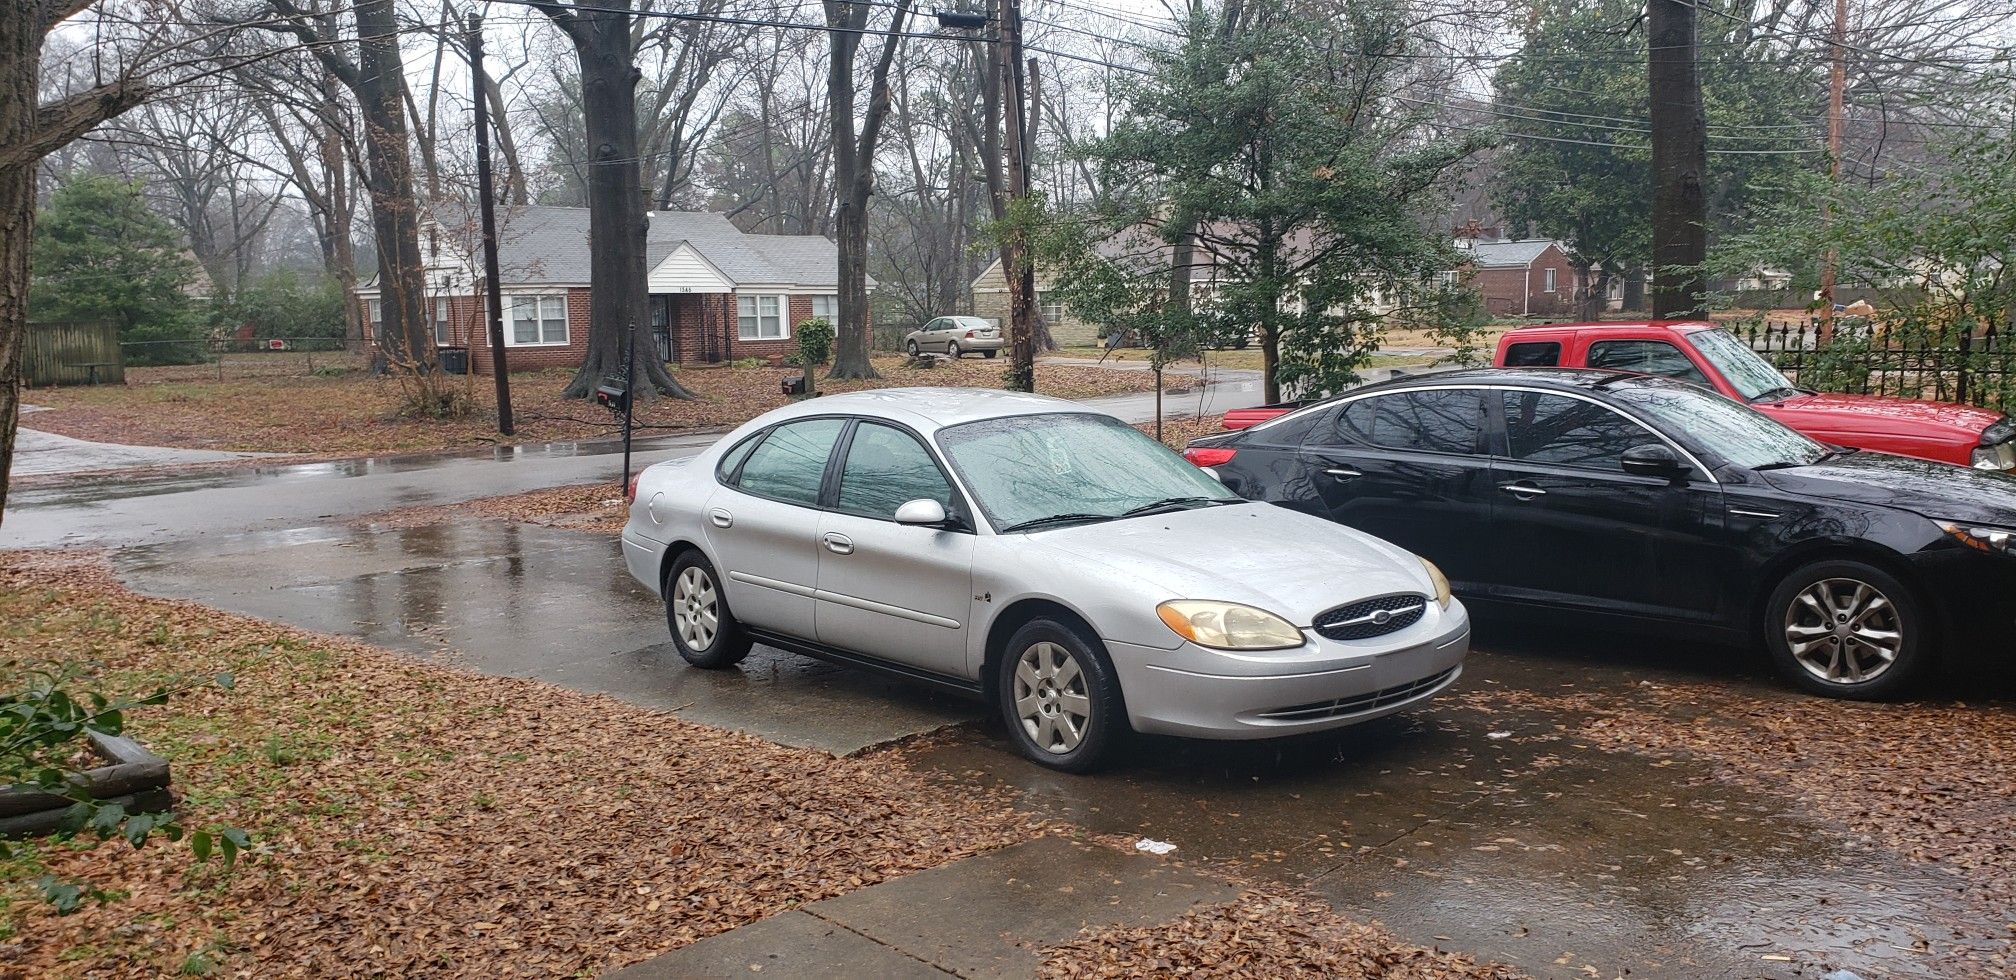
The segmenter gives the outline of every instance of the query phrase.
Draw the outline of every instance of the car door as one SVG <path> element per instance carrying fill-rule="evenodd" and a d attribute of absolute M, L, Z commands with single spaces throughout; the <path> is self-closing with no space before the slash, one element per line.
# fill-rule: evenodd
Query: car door
<path fill-rule="evenodd" d="M 935 332 L 942 323 L 942 317 L 928 322 L 921 327 L 916 338 L 920 351 L 928 351 L 932 349 L 932 344 L 936 335 Z"/>
<path fill-rule="evenodd" d="M 771 430 L 743 459 L 724 487 L 709 499 L 706 530 L 727 585 L 726 594 L 733 614 L 745 624 L 805 639 L 815 639 L 814 602 L 820 553 L 818 544 L 820 496 L 831 453 L 848 424 L 845 418 L 827 417 L 785 423 Z"/>
<path fill-rule="evenodd" d="M 1585 395 L 1519 389 L 1502 391 L 1494 404 L 1491 519 L 1494 530 L 1485 581 L 1486 593 L 1504 598 L 1667 618 L 1706 620 L 1714 617 L 1721 594 L 1722 502 L 1719 487 L 1698 467 L 1686 480 L 1624 473 L 1621 460 L 1626 449 L 1650 443 L 1679 447 L 1613 408 Z"/>
<path fill-rule="evenodd" d="M 1477 580 L 1487 545 L 1491 463 L 1483 453 L 1484 393 L 1474 388 L 1451 387 L 1406 390 L 1348 401 L 1306 434 L 1300 453 L 1303 479 L 1329 518 L 1389 541 L 1434 561 L 1460 590 Z"/>
<path fill-rule="evenodd" d="M 815 620 L 820 643 L 963 679 L 967 673 L 967 630 L 972 604 L 971 579 L 976 537 L 968 530 L 905 525 L 893 521 L 898 506 L 915 499 L 935 499 L 949 515 L 966 513 L 938 461 L 912 432 L 889 424 L 861 419 L 846 439 L 821 524 Z"/>

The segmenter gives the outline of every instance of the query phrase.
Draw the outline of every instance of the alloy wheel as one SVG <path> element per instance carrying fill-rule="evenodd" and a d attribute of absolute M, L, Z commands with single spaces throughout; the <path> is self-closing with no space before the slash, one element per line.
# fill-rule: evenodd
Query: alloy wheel
<path fill-rule="evenodd" d="M 717 590 L 709 575 L 701 567 L 693 566 L 683 570 L 676 580 L 670 601 L 676 633 L 695 653 L 706 651 L 714 642 L 720 628 L 720 616 Z"/>
<path fill-rule="evenodd" d="M 1789 650 L 1800 666 L 1813 676 L 1829 684 L 1861 684 L 1875 679 L 1890 670 L 1903 648 L 1904 630 L 1895 604 L 1876 587 L 1852 578 L 1827 578 L 1807 586 L 1794 597 L 1785 614 L 1784 631 Z"/>
<path fill-rule="evenodd" d="M 1017 718 L 1031 741 L 1044 752 L 1062 755 L 1077 749 L 1090 726 L 1092 707 L 1085 674 L 1075 654 L 1062 645 L 1047 640 L 1030 645 L 1020 656 L 1014 673 L 1013 698 Z"/>

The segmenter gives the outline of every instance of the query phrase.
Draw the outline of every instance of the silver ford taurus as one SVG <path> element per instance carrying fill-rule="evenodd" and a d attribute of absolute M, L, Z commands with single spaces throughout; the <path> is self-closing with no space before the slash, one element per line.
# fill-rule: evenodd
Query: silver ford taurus
<path fill-rule="evenodd" d="M 694 667 L 730 668 L 757 643 L 846 664 L 877 669 L 980 697 L 999 708 L 1020 751 L 1041 764 L 1071 772 L 1093 769 L 1128 730 L 1220 739 L 1268 738 L 1340 727 L 1400 710 L 1451 685 L 1468 650 L 1469 618 L 1434 565 L 1391 544 L 1319 518 L 1234 496 L 1209 475 L 1125 424 L 1064 400 L 978 389 L 895 389 L 815 398 L 759 416 L 691 459 L 653 465 L 638 478 L 622 543 L 629 571 L 662 595 L 675 648 Z"/>

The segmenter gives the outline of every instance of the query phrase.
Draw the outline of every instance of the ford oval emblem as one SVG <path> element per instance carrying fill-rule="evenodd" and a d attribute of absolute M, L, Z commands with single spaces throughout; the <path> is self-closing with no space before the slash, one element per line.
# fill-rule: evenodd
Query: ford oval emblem
<path fill-rule="evenodd" d="M 1371 622 L 1375 625 L 1385 625 L 1391 620 L 1392 614 L 1389 610 L 1375 610 L 1371 616 Z"/>

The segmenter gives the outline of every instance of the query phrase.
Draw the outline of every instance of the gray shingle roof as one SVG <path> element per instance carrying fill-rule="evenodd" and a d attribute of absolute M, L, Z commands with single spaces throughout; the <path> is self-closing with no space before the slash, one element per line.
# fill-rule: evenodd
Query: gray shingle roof
<path fill-rule="evenodd" d="M 1548 247 L 1555 244 L 1552 240 L 1535 239 L 1503 242 L 1479 242 L 1468 248 L 1475 265 L 1479 268 L 1525 268 L 1542 255 Z"/>
<path fill-rule="evenodd" d="M 737 284 L 828 286 L 837 285 L 837 247 L 822 236 L 759 235 L 742 232 L 721 213 L 652 211 L 647 236 L 647 268 L 657 266 L 679 243 L 686 242 Z M 500 276 L 507 285 L 586 284 L 590 278 L 589 217 L 586 208 L 543 206 L 512 206 L 498 209 Z M 436 218 L 452 229 L 464 221 L 464 209 L 458 205 L 438 208 Z"/>

